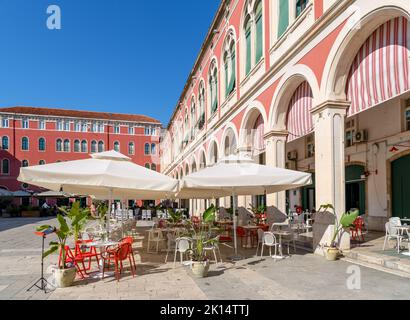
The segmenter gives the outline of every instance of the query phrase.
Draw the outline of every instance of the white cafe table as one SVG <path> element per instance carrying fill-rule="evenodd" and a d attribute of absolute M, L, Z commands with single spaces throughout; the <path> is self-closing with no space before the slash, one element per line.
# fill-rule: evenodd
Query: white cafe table
<path fill-rule="evenodd" d="M 243 228 L 246 232 L 247 236 L 246 237 L 246 242 L 244 246 L 246 248 L 252 248 L 252 231 L 258 230 L 259 228 L 258 226 L 250 225 L 245 225 L 247 226 L 243 226 Z"/>
<path fill-rule="evenodd" d="M 282 259 L 286 257 L 283 254 L 282 237 L 286 236 L 290 236 L 292 233 L 288 231 L 278 230 L 277 231 L 273 231 L 273 233 L 275 236 L 279 236 L 279 256 L 273 256 L 274 259 Z M 289 252 L 289 248 L 288 246 L 288 250 Z"/>
<path fill-rule="evenodd" d="M 104 260 L 102 257 L 103 253 L 105 252 L 107 248 L 111 246 L 115 246 L 119 244 L 119 242 L 111 241 L 93 241 L 95 242 L 91 242 L 84 244 L 89 247 L 94 247 L 98 249 L 99 249 L 100 253 L 99 264 L 99 271 L 92 274 L 91 273 L 91 278 L 98 279 L 102 279 L 103 277 Z M 114 272 L 107 272 L 106 275 L 110 276 L 114 275 Z"/>

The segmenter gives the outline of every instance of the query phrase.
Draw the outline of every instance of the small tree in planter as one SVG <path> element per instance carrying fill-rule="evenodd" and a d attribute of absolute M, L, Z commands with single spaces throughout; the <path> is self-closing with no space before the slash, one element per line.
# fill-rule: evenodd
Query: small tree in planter
<path fill-rule="evenodd" d="M 206 277 L 209 270 L 209 260 L 204 249 L 206 246 L 214 244 L 218 242 L 217 238 L 211 237 L 210 229 L 215 221 L 216 215 L 216 209 L 214 205 L 212 205 L 202 214 L 202 223 L 197 231 L 193 226 L 192 231 L 196 242 L 195 247 L 188 251 L 191 255 L 192 264 L 191 262 L 192 272 L 196 275 L 202 277 Z"/>
<path fill-rule="evenodd" d="M 61 256 L 58 267 L 55 273 L 56 286 L 62 288 L 71 286 L 74 281 L 76 274 L 76 269 L 72 262 L 68 263 L 66 259 L 66 248 L 69 237 L 74 235 L 75 242 L 77 241 L 80 233 L 88 220 L 89 210 L 80 208 L 80 202 L 74 202 L 70 210 L 68 211 L 64 208 L 59 208 L 59 210 L 65 214 L 70 221 L 68 224 L 65 217 L 59 213 L 57 216 L 57 220 L 60 226 L 58 227 L 47 225 L 40 226 L 36 231 L 42 232 L 49 229 L 54 229 L 58 239 L 56 242 L 50 242 L 50 248 L 43 255 L 44 258 L 60 250 Z"/>
<path fill-rule="evenodd" d="M 260 205 L 256 207 L 255 207 L 250 204 L 251 210 L 253 214 L 252 218 L 254 219 L 254 223 L 257 225 L 261 224 L 265 224 L 267 220 L 267 214 L 266 216 L 267 206 L 265 205 Z"/>
<path fill-rule="evenodd" d="M 338 246 L 340 239 L 344 232 L 346 232 L 353 226 L 354 222 L 359 216 L 359 212 L 360 211 L 356 210 L 352 212 L 347 212 L 343 214 L 339 220 L 332 204 L 321 205 L 317 213 L 317 214 L 324 213 L 331 213 L 334 217 L 335 223 L 333 235 L 331 240 L 330 245 L 324 246 L 327 250 L 326 251 L 326 258 L 331 261 L 335 261 L 340 254 L 340 250 Z"/>

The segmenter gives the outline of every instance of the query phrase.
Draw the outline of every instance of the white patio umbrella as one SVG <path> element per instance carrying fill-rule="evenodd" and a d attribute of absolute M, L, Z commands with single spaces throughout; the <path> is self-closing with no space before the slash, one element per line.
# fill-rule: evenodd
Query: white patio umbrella
<path fill-rule="evenodd" d="M 115 151 L 109 151 L 101 153 L 94 154 L 88 159 L 21 168 L 20 174 L 17 180 L 28 184 L 39 186 L 46 189 L 54 191 L 59 191 L 79 195 L 89 195 L 99 199 L 108 199 L 110 202 L 110 211 L 112 199 L 143 199 L 147 200 L 152 199 L 160 199 L 173 197 L 177 189 L 178 181 L 154 171 L 138 165 L 132 162 L 130 158 Z"/>
<path fill-rule="evenodd" d="M 89 159 L 56 163 L 45 165 L 22 168 L 19 175 L 18 180 L 25 183 L 42 187 L 49 190 L 79 195 L 92 195 L 100 199 L 107 199 L 111 198 L 122 199 L 158 199 L 172 197 L 177 189 L 178 181 L 161 174 L 157 172 L 138 165 L 132 162 L 131 159 L 115 151 L 110 151 L 91 155 Z"/>
<path fill-rule="evenodd" d="M 13 192 L 3 189 L 0 188 L 0 197 L 11 197 L 13 196 Z"/>
<path fill-rule="evenodd" d="M 182 179 L 177 197 L 181 199 L 208 199 L 232 196 L 234 200 L 233 205 L 233 213 L 236 209 L 235 196 L 242 195 L 257 195 L 270 194 L 293 189 L 312 184 L 312 174 L 256 164 L 251 158 L 232 155 L 222 160 L 217 164 L 187 176 Z M 234 217 L 234 239 L 235 257 L 237 257 L 236 214 Z"/>

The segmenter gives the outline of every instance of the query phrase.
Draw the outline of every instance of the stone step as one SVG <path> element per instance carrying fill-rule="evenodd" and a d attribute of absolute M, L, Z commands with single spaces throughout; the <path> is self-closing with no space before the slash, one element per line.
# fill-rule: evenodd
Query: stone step
<path fill-rule="evenodd" d="M 410 278 L 410 263 L 403 262 L 403 261 L 397 258 L 391 257 L 384 257 L 370 252 L 362 253 L 351 251 L 349 252 L 344 252 L 344 260 L 351 262 L 355 262 L 364 264 L 369 267 L 373 267 L 379 270 L 387 272 L 396 274 L 403 277 Z"/>

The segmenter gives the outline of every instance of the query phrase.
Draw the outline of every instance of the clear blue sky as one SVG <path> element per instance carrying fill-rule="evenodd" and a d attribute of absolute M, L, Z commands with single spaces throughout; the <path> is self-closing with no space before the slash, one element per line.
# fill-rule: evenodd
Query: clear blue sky
<path fill-rule="evenodd" d="M 20 105 L 144 114 L 159 119 L 166 125 L 180 95 L 220 2 L 219 0 L 160 0 L 156 1 L 124 0 L 0 0 L 0 107 Z M 52 31 L 46 28 L 47 15 L 46 10 L 50 4 L 60 5 L 62 13 L 62 29 Z"/>

